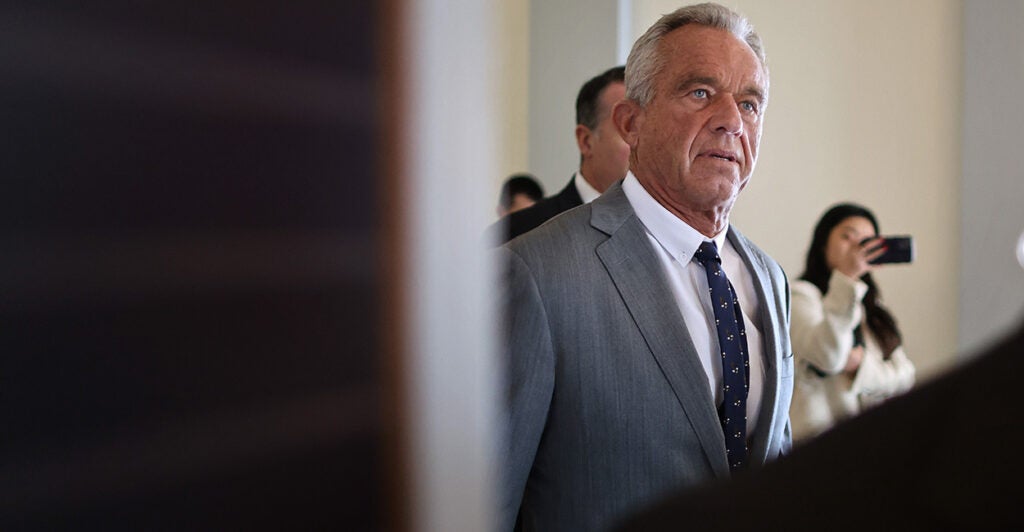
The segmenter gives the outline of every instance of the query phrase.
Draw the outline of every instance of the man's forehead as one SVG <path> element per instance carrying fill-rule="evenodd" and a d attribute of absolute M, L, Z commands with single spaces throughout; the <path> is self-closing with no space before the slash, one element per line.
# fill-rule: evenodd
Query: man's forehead
<path fill-rule="evenodd" d="M 690 59 L 696 62 L 705 61 L 719 61 L 726 59 L 732 62 L 749 61 L 763 68 L 765 68 L 757 54 L 749 44 L 740 37 L 725 29 L 713 27 L 690 24 L 675 29 L 664 36 L 659 43 L 660 52 L 670 61 L 676 61 Z"/>
<path fill-rule="evenodd" d="M 663 78 L 664 82 L 677 83 L 686 79 L 717 79 L 721 81 L 741 81 L 745 88 L 756 88 L 763 93 L 767 92 L 768 78 L 767 71 L 754 51 L 747 43 L 728 31 L 723 29 L 696 25 L 687 25 L 671 31 L 661 42 L 662 62 L 661 75 L 669 74 L 668 79 Z"/>

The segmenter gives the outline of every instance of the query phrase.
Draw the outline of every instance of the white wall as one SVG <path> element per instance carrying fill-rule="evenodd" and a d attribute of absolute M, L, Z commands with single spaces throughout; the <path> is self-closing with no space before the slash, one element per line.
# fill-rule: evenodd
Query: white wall
<path fill-rule="evenodd" d="M 987 2 L 965 2 L 965 114 L 963 130 L 963 175 L 961 208 L 962 248 L 960 286 L 960 345 L 963 351 L 972 352 L 1005 332 L 1008 326 L 1018 324 L 1024 315 L 1024 271 L 1015 258 L 1014 247 L 1024 228 L 1024 170 L 1020 155 L 1024 144 L 1021 137 L 1021 128 L 1024 123 L 1024 107 L 1018 103 L 1024 82 L 1024 6 L 1020 0 L 996 0 Z"/>
<path fill-rule="evenodd" d="M 771 86 L 758 167 L 733 212 L 732 222 L 779 261 L 792 279 L 799 275 L 814 223 L 831 203 L 846 200 L 858 201 L 875 211 L 883 232 L 913 234 L 917 248 L 916 264 L 881 268 L 875 276 L 904 333 L 906 349 L 924 379 L 954 362 L 957 348 L 959 224 L 961 73 L 961 3 L 954 0 L 842 0 L 822 2 L 799 0 L 738 0 L 727 4 L 748 16 L 764 40 L 771 76 Z M 661 15 L 681 6 L 678 1 L 634 0 L 634 39 Z"/>
<path fill-rule="evenodd" d="M 498 165 L 501 108 L 499 102 L 502 61 L 498 39 L 504 27 L 497 0 L 455 4 L 450 0 L 422 0 L 410 3 L 403 22 L 403 70 L 402 175 L 399 205 L 403 258 L 399 265 L 402 282 L 404 339 L 403 411 L 408 424 L 409 480 L 412 530 L 490 530 L 496 505 L 495 474 L 500 390 L 496 359 L 496 317 L 493 307 L 494 269 L 481 249 L 480 231 L 493 217 L 494 183 L 482 178 Z M 457 10 L 459 23 L 452 24 L 452 12 Z"/>

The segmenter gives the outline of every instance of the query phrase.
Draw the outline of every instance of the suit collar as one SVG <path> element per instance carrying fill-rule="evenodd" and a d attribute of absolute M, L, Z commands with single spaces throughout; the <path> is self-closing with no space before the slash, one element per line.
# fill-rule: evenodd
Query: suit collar
<path fill-rule="evenodd" d="M 622 225 L 625 221 L 631 217 L 635 218 L 635 214 L 622 188 L 622 181 L 618 181 L 606 190 L 599 198 L 592 202 L 591 225 L 608 235 L 613 235 Z"/>
<path fill-rule="evenodd" d="M 623 180 L 622 188 L 637 216 L 649 234 L 680 264 L 689 264 L 702 242 L 713 240 L 719 250 L 724 250 L 727 230 L 723 230 L 711 240 L 664 207 L 644 188 L 630 171 Z"/>
<path fill-rule="evenodd" d="M 784 323 L 778 315 L 775 292 L 786 288 L 774 286 L 769 275 L 770 270 L 760 254 L 754 252 L 748 240 L 737 230 L 730 226 L 728 238 L 752 274 L 755 290 L 761 301 L 759 316 L 753 317 L 760 321 L 764 347 L 764 357 L 765 379 L 758 422 L 754 431 L 750 454 L 755 463 L 763 463 L 768 460 L 771 440 L 778 438 L 772 431 L 780 424 L 775 423 L 778 415 L 788 415 L 788 411 L 779 413 L 779 394 L 781 379 L 779 369 L 783 352 L 779 331 L 773 324 Z"/>
<path fill-rule="evenodd" d="M 777 362 L 773 356 L 767 355 L 774 350 L 770 349 L 779 341 L 778 332 L 772 324 L 782 322 L 778 318 L 774 303 L 775 299 L 774 295 L 775 289 L 769 277 L 769 267 L 764 261 L 761 255 L 753 252 L 750 242 L 735 228 L 730 226 L 727 234 L 727 238 L 743 261 L 747 268 L 751 273 L 755 291 L 761 302 L 759 316 L 752 317 L 759 321 L 766 346 L 766 369 L 774 370 Z"/>

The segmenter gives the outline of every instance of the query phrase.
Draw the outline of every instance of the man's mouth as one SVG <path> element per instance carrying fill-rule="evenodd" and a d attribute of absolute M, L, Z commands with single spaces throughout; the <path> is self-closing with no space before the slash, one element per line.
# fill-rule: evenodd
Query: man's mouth
<path fill-rule="evenodd" d="M 737 162 L 738 158 L 734 153 L 728 151 L 720 150 L 712 150 L 705 153 L 704 155 L 711 158 L 722 160 L 730 162 Z"/>

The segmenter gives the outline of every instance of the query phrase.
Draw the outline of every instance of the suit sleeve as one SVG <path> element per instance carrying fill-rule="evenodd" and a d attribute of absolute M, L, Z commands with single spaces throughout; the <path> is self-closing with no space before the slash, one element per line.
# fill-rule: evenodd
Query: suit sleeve
<path fill-rule="evenodd" d="M 501 263 L 507 268 L 505 282 L 505 328 L 506 338 L 505 353 L 506 415 L 504 451 L 501 467 L 501 502 L 499 530 L 513 530 L 541 437 L 543 433 L 554 386 L 554 354 L 547 316 L 538 287 L 527 265 L 519 256 L 502 247 L 499 251 Z"/>

